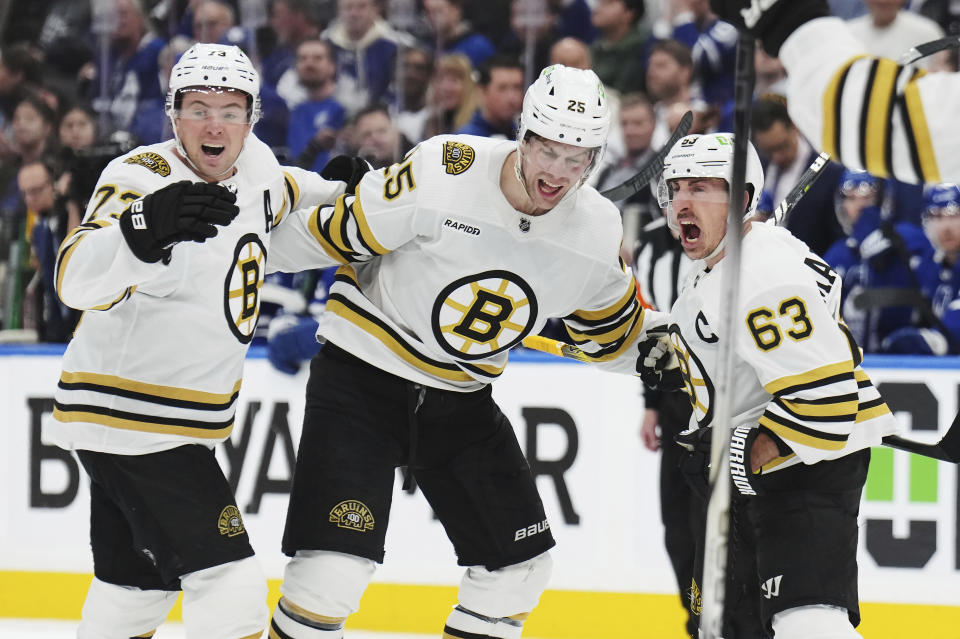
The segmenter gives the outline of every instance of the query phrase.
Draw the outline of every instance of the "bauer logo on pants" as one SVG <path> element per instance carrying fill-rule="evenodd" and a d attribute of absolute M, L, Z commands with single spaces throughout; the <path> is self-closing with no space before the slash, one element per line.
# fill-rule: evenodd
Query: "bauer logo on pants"
<path fill-rule="evenodd" d="M 219 517 L 218 524 L 218 528 L 221 535 L 232 537 L 243 534 L 245 530 L 240 512 L 237 507 L 233 505 L 229 505 L 223 509 Z"/>
<path fill-rule="evenodd" d="M 363 502 L 356 500 L 346 500 L 337 504 L 329 513 L 329 521 L 336 524 L 338 528 L 343 528 L 360 532 L 371 531 L 374 529 L 375 521 L 373 516 L 369 509 Z"/>

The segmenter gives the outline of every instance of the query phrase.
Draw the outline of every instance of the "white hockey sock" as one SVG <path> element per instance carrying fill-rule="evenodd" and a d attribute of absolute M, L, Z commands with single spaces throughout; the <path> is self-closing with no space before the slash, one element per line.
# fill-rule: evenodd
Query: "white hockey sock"
<path fill-rule="evenodd" d="M 285 639 L 340 639 L 344 636 L 343 631 L 345 618 L 326 617 L 321 615 L 309 613 L 287 601 L 285 598 L 281 598 L 275 610 L 270 625 L 269 634 L 270 638 Z"/>

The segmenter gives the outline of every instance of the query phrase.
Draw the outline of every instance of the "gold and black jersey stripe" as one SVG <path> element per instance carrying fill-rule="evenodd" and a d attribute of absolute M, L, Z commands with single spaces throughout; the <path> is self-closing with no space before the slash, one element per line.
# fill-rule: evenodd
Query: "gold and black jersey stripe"
<path fill-rule="evenodd" d="M 234 404 L 239 394 L 241 380 L 237 381 L 230 393 L 214 393 L 147 383 L 111 375 L 92 373 L 63 371 L 58 384 L 60 388 L 70 391 L 81 390 L 157 404 L 195 410 L 218 411 L 230 409 Z"/>
<path fill-rule="evenodd" d="M 119 429 L 205 439 L 224 439 L 230 435 L 234 421 L 233 415 L 227 420 L 207 422 L 199 420 L 174 417 L 166 417 L 137 412 L 123 411 L 98 405 L 70 404 L 55 402 L 53 414 L 54 418 L 61 422 L 68 423 L 76 422 L 91 423 Z"/>
<path fill-rule="evenodd" d="M 822 366 L 803 373 L 783 377 L 768 383 L 764 387 L 773 397 L 758 421 L 791 445 L 799 445 L 826 450 L 840 450 L 844 448 L 852 425 L 857 415 L 860 399 L 855 383 L 854 364 L 852 360 Z"/>
<path fill-rule="evenodd" d="M 320 245 L 324 252 L 339 263 L 360 262 L 390 252 L 375 238 L 363 210 L 358 196 L 345 194 L 340 196 L 332 206 L 328 205 L 316 207 L 309 220 L 309 226 L 311 233 Z"/>
<path fill-rule="evenodd" d="M 932 140 L 916 81 L 926 73 L 914 67 L 898 65 L 891 60 L 864 56 L 853 57 L 835 72 L 823 95 L 823 149 L 839 162 L 858 164 L 877 177 L 888 177 L 894 173 L 893 158 L 898 151 L 909 154 L 913 176 L 905 176 L 900 172 L 900 179 L 916 182 L 940 182 L 940 175 L 933 149 Z M 852 146 L 844 144 L 844 138 L 853 139 L 856 157 L 848 157 Z"/>
<path fill-rule="evenodd" d="M 631 277 L 627 291 L 616 302 L 605 308 L 597 310 L 579 310 L 563 318 L 572 342 L 578 345 L 589 360 L 598 362 L 612 360 L 621 355 L 624 349 L 634 342 L 642 330 L 644 310 L 636 296 L 636 281 Z"/>
<path fill-rule="evenodd" d="M 208 439 L 220 439 L 229 435 L 234 419 L 235 406 L 242 381 L 238 379 L 229 393 L 217 393 L 137 381 L 113 375 L 84 372 L 63 371 L 57 386 L 66 393 L 59 395 L 54 407 L 54 416 L 59 421 L 67 423 L 76 422 L 91 423 L 118 429 Z M 210 414 L 209 420 L 198 416 L 204 413 Z"/>
<path fill-rule="evenodd" d="M 95 220 L 86 222 L 80 224 L 67 234 L 59 249 L 55 267 L 55 285 L 58 295 L 62 287 L 63 276 L 71 257 L 77 246 L 83 239 L 85 234 L 97 229 L 109 226 L 112 222 L 105 220 Z"/>

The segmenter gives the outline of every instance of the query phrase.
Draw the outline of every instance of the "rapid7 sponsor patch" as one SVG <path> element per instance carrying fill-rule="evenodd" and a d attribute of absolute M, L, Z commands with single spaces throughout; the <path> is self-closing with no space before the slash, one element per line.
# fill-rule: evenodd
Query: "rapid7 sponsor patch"
<path fill-rule="evenodd" d="M 481 234 L 480 228 L 460 222 L 451 218 L 447 218 L 443 223 L 443 226 L 471 235 L 478 236 Z"/>

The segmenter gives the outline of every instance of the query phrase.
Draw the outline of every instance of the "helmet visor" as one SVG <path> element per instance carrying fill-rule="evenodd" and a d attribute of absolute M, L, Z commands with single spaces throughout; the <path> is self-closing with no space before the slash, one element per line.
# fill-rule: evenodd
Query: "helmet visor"
<path fill-rule="evenodd" d="M 712 176 L 680 177 L 675 178 L 669 177 L 665 173 L 658 182 L 657 189 L 658 204 L 665 213 L 668 227 L 675 232 L 679 232 L 680 226 L 677 220 L 676 210 L 705 203 L 726 203 L 729 198 L 725 179 Z"/>
<path fill-rule="evenodd" d="M 213 121 L 222 125 L 247 125 L 252 123 L 252 105 L 248 95 L 244 92 L 233 89 L 224 89 L 212 87 L 192 87 L 179 91 L 177 102 L 173 111 L 173 116 L 180 119 L 201 122 Z M 234 96 L 236 99 L 224 101 L 222 96 Z"/>
<path fill-rule="evenodd" d="M 537 135 L 529 135 L 522 148 L 523 156 L 535 171 L 548 173 L 559 178 L 567 178 L 573 183 L 577 183 L 590 172 L 598 155 L 599 148 L 586 148 L 545 139 Z"/>

